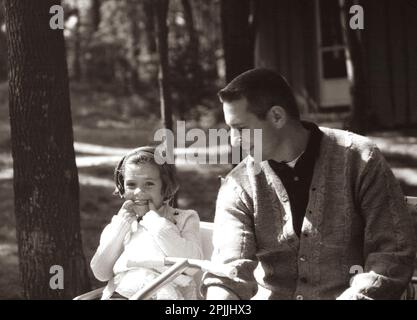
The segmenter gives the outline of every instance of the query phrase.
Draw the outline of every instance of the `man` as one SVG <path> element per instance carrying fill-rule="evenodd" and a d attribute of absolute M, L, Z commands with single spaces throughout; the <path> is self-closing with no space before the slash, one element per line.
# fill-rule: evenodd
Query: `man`
<path fill-rule="evenodd" d="M 262 129 L 262 155 L 261 170 L 256 171 L 253 157 L 249 156 L 231 171 L 222 183 L 217 200 L 215 220 L 213 261 L 237 266 L 238 276 L 232 280 L 206 273 L 203 283 L 203 292 L 207 291 L 207 299 L 395 299 L 400 297 L 412 275 L 416 249 L 412 219 L 407 209 L 400 187 L 380 152 L 369 139 L 346 131 L 318 127 L 314 124 L 300 121 L 295 98 L 287 82 L 275 72 L 264 69 L 253 69 L 240 75 L 219 92 L 226 122 L 231 128 L 232 145 L 242 143 L 241 129 Z M 363 271 L 352 278 L 354 271 Z"/>

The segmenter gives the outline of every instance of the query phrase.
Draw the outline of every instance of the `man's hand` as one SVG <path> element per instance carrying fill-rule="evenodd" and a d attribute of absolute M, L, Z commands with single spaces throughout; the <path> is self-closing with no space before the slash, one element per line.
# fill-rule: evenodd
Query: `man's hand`
<path fill-rule="evenodd" d="M 239 297 L 231 291 L 228 290 L 223 287 L 217 286 L 213 285 L 215 286 L 209 286 L 207 289 L 206 300 L 239 300 Z"/>
<path fill-rule="evenodd" d="M 353 288 L 351 287 L 344 291 L 341 295 L 336 298 L 336 300 L 374 300 L 358 292 Z"/>

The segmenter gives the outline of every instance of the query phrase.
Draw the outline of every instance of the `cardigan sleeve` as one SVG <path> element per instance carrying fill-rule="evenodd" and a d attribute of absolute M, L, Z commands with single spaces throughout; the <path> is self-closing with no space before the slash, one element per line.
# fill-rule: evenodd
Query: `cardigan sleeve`
<path fill-rule="evenodd" d="M 218 194 L 214 224 L 213 241 L 214 249 L 211 260 L 216 263 L 229 264 L 237 268 L 237 277 L 232 280 L 227 278 L 217 276 L 210 273 L 206 273 L 203 278 L 202 292 L 204 295 L 209 286 L 218 286 L 223 287 L 232 292 L 240 299 L 247 300 L 254 296 L 257 291 L 257 284 L 253 272 L 257 264 L 256 253 L 256 245 L 252 215 L 247 205 L 248 199 L 245 195 L 244 191 L 234 182 L 232 178 L 228 177 L 223 183 Z"/>
<path fill-rule="evenodd" d="M 365 222 L 364 241 L 364 250 L 365 258 L 364 273 L 359 274 L 354 277 L 350 287 L 338 299 L 398 299 L 404 291 L 414 271 L 414 261 L 416 253 L 416 241 L 413 221 L 410 213 L 407 208 L 400 186 L 378 148 L 374 147 L 371 152 L 369 159 L 361 176 L 359 195 L 360 210 Z"/>
<path fill-rule="evenodd" d="M 101 281 L 109 281 L 113 276 L 113 267 L 123 250 L 123 243 L 126 236 L 131 228 L 131 223 L 126 219 L 124 219 L 119 216 L 115 215 L 112 219 L 111 223 L 106 226 L 101 234 L 99 246 L 91 261 L 90 266 L 95 277 Z"/>

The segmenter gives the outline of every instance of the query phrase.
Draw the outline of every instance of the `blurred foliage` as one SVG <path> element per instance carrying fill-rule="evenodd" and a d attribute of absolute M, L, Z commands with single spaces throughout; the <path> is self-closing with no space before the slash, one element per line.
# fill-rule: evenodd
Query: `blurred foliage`
<path fill-rule="evenodd" d="M 158 68 L 158 57 L 156 49 L 152 0 L 65 0 L 66 24 L 65 34 L 67 43 L 68 66 L 72 82 L 86 82 L 95 91 L 105 91 L 114 96 L 121 106 L 129 108 L 122 113 L 140 116 L 153 113 L 159 117 Z M 222 84 L 222 54 L 220 34 L 220 9 L 218 1 L 190 0 L 171 0 L 168 14 L 170 85 L 173 102 L 172 109 L 177 118 L 207 122 L 207 110 L 213 110 L 211 117 L 218 118 L 218 104 L 216 93 Z"/>

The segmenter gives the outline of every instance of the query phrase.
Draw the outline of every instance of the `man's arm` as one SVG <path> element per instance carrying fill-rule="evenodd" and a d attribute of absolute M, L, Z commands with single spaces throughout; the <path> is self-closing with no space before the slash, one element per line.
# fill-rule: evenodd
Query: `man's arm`
<path fill-rule="evenodd" d="M 213 285 L 207 288 L 207 295 L 206 299 L 209 300 L 239 300 L 238 296 L 232 292 L 228 290 L 223 287 Z"/>
<path fill-rule="evenodd" d="M 213 242 L 214 250 L 211 260 L 216 263 L 227 263 L 233 265 L 237 270 L 237 277 L 233 280 L 217 276 L 209 273 L 205 274 L 203 281 L 203 291 L 208 288 L 207 293 L 207 299 L 249 299 L 257 292 L 257 285 L 253 273 L 257 263 L 256 256 L 256 244 L 254 232 L 253 217 L 253 209 L 249 199 L 241 187 L 237 185 L 233 179 L 227 178 L 223 183 L 219 191 L 216 207 L 216 212 L 214 224 Z"/>
<path fill-rule="evenodd" d="M 364 248 L 365 260 L 364 273 L 356 275 L 350 287 L 338 299 L 398 299 L 405 289 L 413 273 L 416 248 L 415 232 L 412 218 L 406 207 L 405 200 L 400 187 L 387 163 L 379 150 L 375 147 L 372 151 L 361 178 L 358 197 L 359 207 L 365 223 L 364 238 Z"/>

